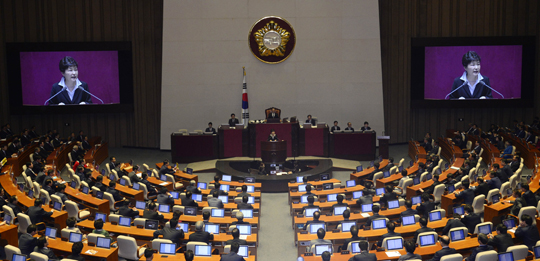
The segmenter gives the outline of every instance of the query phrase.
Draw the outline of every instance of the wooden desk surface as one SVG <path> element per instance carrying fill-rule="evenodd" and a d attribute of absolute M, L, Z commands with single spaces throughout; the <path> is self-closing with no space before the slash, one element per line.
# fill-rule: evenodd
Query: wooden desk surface
<path fill-rule="evenodd" d="M 103 248 L 93 247 L 89 246 L 85 243 L 83 243 L 83 249 L 81 253 L 85 258 L 94 259 L 100 259 L 104 258 L 104 259 L 113 261 L 114 260 L 118 260 L 118 248 L 105 249 Z M 48 247 L 54 250 L 60 251 L 66 253 L 71 253 L 73 243 L 68 243 L 70 242 L 63 241 L 59 238 L 53 239 L 49 238 L 48 241 L 49 245 Z M 97 251 L 93 255 L 86 253 L 88 250 Z"/>
<path fill-rule="evenodd" d="M 109 201 L 105 199 L 99 199 L 89 194 L 85 194 L 68 186 L 67 186 L 65 191 L 67 195 L 71 197 L 76 199 L 81 202 L 93 206 L 91 207 L 96 207 L 99 212 L 104 213 L 108 216 L 110 212 Z"/>
<path fill-rule="evenodd" d="M 356 185 L 355 187 L 341 188 L 336 188 L 329 190 L 312 190 L 311 192 L 316 195 L 319 196 L 331 194 L 338 194 L 351 193 L 355 191 L 360 191 L 364 189 L 365 188 L 361 185 Z M 299 198 L 307 192 L 289 192 L 289 197 L 292 198 Z"/>
<path fill-rule="evenodd" d="M 409 199 L 412 197 L 417 195 L 417 191 L 420 189 L 424 189 L 432 185 L 435 182 L 432 180 L 427 180 L 429 181 L 421 182 L 420 184 L 407 187 L 407 198 Z M 446 169 L 448 170 L 443 171 L 439 177 L 439 181 L 443 181 L 447 179 L 448 174 L 452 174 L 458 171 L 457 170 L 450 167 L 450 168 Z M 452 167 L 460 168 L 463 164 L 465 159 L 461 158 L 457 158 L 453 164 L 452 163 Z"/>
<path fill-rule="evenodd" d="M 371 173 L 374 169 L 374 167 L 369 167 L 360 172 L 355 172 L 350 174 L 350 180 L 356 180 L 364 178 Z M 379 169 L 385 168 L 387 164 L 388 166 L 388 161 L 387 159 L 383 159 L 379 164 Z"/>
<path fill-rule="evenodd" d="M 123 186 L 117 181 L 115 189 L 122 193 L 123 194 L 129 196 L 134 199 L 137 200 L 143 201 L 144 200 L 144 196 L 143 191 L 139 191 L 131 188 L 127 186 Z M 92 164 L 88 164 L 89 166 L 92 170 L 92 178 L 95 179 L 101 174 L 96 170 Z M 109 177 L 103 176 L 103 180 L 102 183 L 107 186 L 109 186 L 110 181 Z"/>
<path fill-rule="evenodd" d="M 154 253 L 153 260 L 170 260 L 185 261 L 185 259 L 184 254 L 177 253 L 175 256 L 169 255 L 165 255 L 165 256 L 158 253 Z M 198 256 L 194 258 L 194 260 L 201 261 L 220 261 L 221 259 L 221 255 L 213 255 L 210 257 L 202 257 Z M 243 258 L 247 261 L 254 261 L 256 260 L 255 256 L 254 256 L 249 255 L 247 258 Z M 146 260 L 143 255 L 143 257 L 138 260 Z"/>
<path fill-rule="evenodd" d="M 231 223 L 237 221 L 237 219 L 229 216 L 226 216 L 222 218 L 218 218 L 210 217 L 209 221 L 212 223 L 221 224 L 233 224 Z M 182 215 L 179 220 L 182 222 L 185 222 L 194 223 L 198 221 L 203 221 L 203 219 L 202 215 L 193 216 L 187 215 Z M 248 222 L 253 225 L 253 224 L 258 225 L 259 223 L 259 218 L 255 216 L 251 219 L 244 219 L 244 221 Z M 159 213 L 163 215 L 165 220 L 169 220 L 172 218 L 173 212 L 169 212 L 171 213 Z M 143 214 L 143 210 L 136 209 L 138 210 L 141 218 Z"/>
<path fill-rule="evenodd" d="M 401 213 L 406 210 L 406 206 L 401 206 L 401 207 L 394 209 L 381 210 L 378 214 L 385 216 L 389 218 L 400 216 Z M 342 215 L 335 216 L 331 216 L 321 215 L 319 220 L 329 223 L 334 222 L 339 222 L 344 220 Z M 362 221 L 368 219 L 362 215 L 364 213 L 351 213 L 349 220 L 354 221 Z M 304 224 L 308 221 L 313 220 L 313 217 L 301 217 L 294 216 L 294 224 Z M 370 212 L 366 214 L 369 214 L 370 216 L 374 215 Z M 416 209 L 416 206 L 413 206 L 413 209 Z"/>
<path fill-rule="evenodd" d="M 263 183 L 247 183 L 236 181 L 225 181 L 221 180 L 219 181 L 220 185 L 229 185 L 232 187 L 240 187 L 243 185 L 249 185 L 253 186 L 256 188 L 261 188 L 262 184 Z M 210 183 L 211 184 L 215 183 L 214 182 L 213 179 Z"/>
<path fill-rule="evenodd" d="M 333 178 L 329 180 L 319 181 L 309 181 L 308 183 L 313 186 L 321 186 L 325 183 L 337 183 L 342 181 Z M 288 183 L 288 187 L 289 189 L 294 188 L 298 188 L 299 185 L 307 184 L 305 183 L 298 183 L 294 182 L 296 183 Z"/>
<path fill-rule="evenodd" d="M 237 204 L 232 201 L 229 201 L 229 203 L 224 204 L 224 209 L 228 209 L 230 210 L 237 209 Z M 208 207 L 208 202 L 204 200 L 201 202 L 197 202 L 200 208 Z M 253 210 L 259 210 L 260 208 L 260 203 L 255 203 L 250 205 L 254 206 L 253 207 Z M 175 205 L 182 205 L 181 199 L 177 199 L 173 202 L 175 202 Z"/>
<path fill-rule="evenodd" d="M 198 175 L 194 174 L 189 174 L 184 172 L 180 170 L 179 170 L 174 173 L 175 176 L 188 180 L 195 180 L 197 183 L 198 181 Z M 163 163 L 156 163 L 155 165 L 158 170 L 163 166 Z"/>
<path fill-rule="evenodd" d="M 18 226 L 16 225 L 2 225 L 4 226 L 0 226 L 0 239 L 8 241 L 7 242 L 7 244 L 14 245 L 12 246 L 18 247 Z"/>

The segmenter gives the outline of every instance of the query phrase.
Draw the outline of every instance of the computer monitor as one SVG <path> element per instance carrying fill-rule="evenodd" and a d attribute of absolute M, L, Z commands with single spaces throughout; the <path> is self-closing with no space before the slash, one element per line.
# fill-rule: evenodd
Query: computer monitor
<path fill-rule="evenodd" d="M 109 175 L 109 179 L 112 181 L 116 180 L 115 179 L 115 177 L 114 173 L 112 173 Z"/>
<path fill-rule="evenodd" d="M 69 238 L 69 242 L 72 243 L 81 242 L 83 237 L 84 236 L 80 233 L 72 232 L 70 232 Z"/>
<path fill-rule="evenodd" d="M 533 251 L 536 259 L 540 259 L 540 246 L 535 246 L 534 248 L 533 246 Z"/>
<path fill-rule="evenodd" d="M 414 196 L 412 197 L 411 198 L 412 204 L 414 205 L 422 203 L 421 202 L 421 196 Z"/>
<path fill-rule="evenodd" d="M 372 210 L 373 204 L 363 204 L 361 208 L 362 208 L 362 212 L 372 212 Z"/>
<path fill-rule="evenodd" d="M 414 225 L 416 222 L 415 217 L 414 215 L 411 215 L 407 216 L 402 216 L 402 224 L 403 226 Z"/>
<path fill-rule="evenodd" d="M 301 203 L 306 204 L 304 203 L 308 203 L 308 195 L 302 195 L 300 199 Z"/>
<path fill-rule="evenodd" d="M 254 193 L 255 191 L 255 186 L 251 185 L 247 185 L 247 192 L 250 193 Z"/>
<path fill-rule="evenodd" d="M 102 237 L 99 237 L 97 238 L 96 247 L 107 249 L 110 249 L 111 243 L 111 238 Z"/>
<path fill-rule="evenodd" d="M 337 201 L 337 194 L 335 193 L 333 194 L 328 194 L 327 197 L 327 201 L 329 202 L 333 202 Z"/>
<path fill-rule="evenodd" d="M 458 207 L 454 207 L 453 209 L 453 212 L 458 214 L 460 215 L 464 215 L 464 207 L 462 206 Z"/>
<path fill-rule="evenodd" d="M 412 159 L 409 163 L 409 164 L 411 168 L 414 164 L 414 162 Z"/>
<path fill-rule="evenodd" d="M 360 172 L 363 171 L 363 166 L 359 165 L 361 166 L 357 166 L 356 168 L 356 172 Z"/>
<path fill-rule="evenodd" d="M 253 209 L 240 209 L 239 211 L 243 214 L 245 220 L 246 219 L 252 219 L 253 217 Z"/>
<path fill-rule="evenodd" d="M 435 245 L 435 235 L 433 234 L 428 234 L 430 235 L 426 235 L 420 236 L 420 246 L 423 247 L 428 246 Z"/>
<path fill-rule="evenodd" d="M 309 223 L 310 229 L 309 233 L 312 234 L 316 234 L 318 230 L 318 229 L 322 228 L 322 229 L 326 230 L 326 226 L 325 223 L 311 223 L 310 225 Z"/>
<path fill-rule="evenodd" d="M 437 221 L 442 219 L 441 214 L 441 212 L 439 211 L 433 211 L 435 212 L 430 212 L 429 215 L 429 221 L 432 222 Z"/>
<path fill-rule="evenodd" d="M 323 190 L 332 190 L 334 187 L 333 183 L 324 183 L 322 187 L 323 187 Z"/>
<path fill-rule="evenodd" d="M 237 228 L 239 229 L 240 235 L 251 235 L 251 225 L 249 224 L 237 224 Z"/>
<path fill-rule="evenodd" d="M 402 249 L 403 247 L 403 239 L 401 238 L 397 238 L 399 239 L 390 239 L 386 241 L 387 245 L 387 250 L 395 250 Z"/>
<path fill-rule="evenodd" d="M 138 209 L 143 210 L 146 208 L 146 203 L 143 201 L 136 201 L 136 205 L 134 206 Z"/>
<path fill-rule="evenodd" d="M 512 196 L 513 194 L 512 188 L 508 188 L 507 191 L 507 196 Z"/>
<path fill-rule="evenodd" d="M 196 216 L 197 214 L 197 207 L 191 206 L 185 206 L 184 209 L 184 214 L 187 215 L 192 216 Z"/>
<path fill-rule="evenodd" d="M 102 213 L 96 213 L 95 216 L 94 220 L 98 220 L 100 219 L 104 222 L 106 222 L 106 214 Z"/>
<path fill-rule="evenodd" d="M 160 245 L 159 252 L 160 254 L 169 255 L 175 255 L 176 253 L 176 244 L 174 243 L 161 243 Z"/>
<path fill-rule="evenodd" d="M 183 223 L 178 223 L 178 227 L 177 225 L 176 230 L 182 230 L 186 233 L 187 233 L 189 229 L 189 224 L 187 223 L 185 223 L 181 222 Z"/>
<path fill-rule="evenodd" d="M 189 174 L 193 174 L 193 169 L 191 168 L 186 168 L 186 173 Z"/>
<path fill-rule="evenodd" d="M 34 191 L 31 189 L 28 191 L 28 196 L 29 198 L 33 198 Z"/>
<path fill-rule="evenodd" d="M 356 221 L 343 221 L 341 224 L 341 231 L 344 232 L 350 232 L 350 228 L 355 225 L 356 225 Z"/>
<path fill-rule="evenodd" d="M 174 191 L 170 191 L 172 192 L 169 192 L 173 198 L 174 199 L 176 200 L 179 199 L 179 193 Z"/>
<path fill-rule="evenodd" d="M 509 229 L 516 227 L 515 220 L 513 219 L 505 219 L 504 221 L 503 219 L 503 224 Z"/>
<path fill-rule="evenodd" d="M 370 167 L 374 167 L 374 161 L 372 161 L 374 160 L 370 161 Z"/>
<path fill-rule="evenodd" d="M 239 245 L 239 249 L 237 254 L 245 258 L 247 258 L 249 254 L 248 247 L 247 245 L 241 245 L 240 247 Z"/>
<path fill-rule="evenodd" d="M 6 224 L 9 224 L 7 225 L 11 224 L 12 217 L 9 215 L 5 215 L 4 218 L 4 222 L 6 222 Z"/>
<path fill-rule="evenodd" d="M 500 200 L 500 195 L 498 194 L 494 195 L 492 197 L 492 203 L 494 204 L 499 202 Z"/>
<path fill-rule="evenodd" d="M 376 195 L 379 196 L 383 194 L 384 194 L 385 190 L 385 188 L 377 188 L 376 191 Z"/>
<path fill-rule="evenodd" d="M 57 230 L 56 228 L 46 227 L 45 234 L 47 237 L 55 239 L 56 237 Z"/>
<path fill-rule="evenodd" d="M 72 181 L 71 183 L 71 187 L 74 189 L 76 189 L 77 185 L 77 182 L 76 181 Z"/>
<path fill-rule="evenodd" d="M 398 200 L 391 200 L 393 201 L 389 201 L 387 202 L 388 206 L 388 209 L 393 209 L 398 208 L 400 207 L 399 202 Z"/>
<path fill-rule="evenodd" d="M 211 209 L 211 217 L 223 218 L 224 217 L 224 213 L 225 213 L 224 209 Z"/>
<path fill-rule="evenodd" d="M 96 191 L 96 198 L 101 199 L 102 201 L 104 193 L 101 191 Z"/>
<path fill-rule="evenodd" d="M 125 186 L 126 184 L 126 180 L 124 179 L 120 179 L 119 181 L 120 185 Z"/>
<path fill-rule="evenodd" d="M 166 175 L 161 174 L 163 175 L 160 176 L 160 180 L 166 182 L 167 180 L 167 179 Z"/>
<path fill-rule="evenodd" d="M 354 191 L 353 194 L 353 199 L 360 199 L 358 198 L 362 197 L 363 193 L 362 191 Z"/>
<path fill-rule="evenodd" d="M 244 180 L 245 183 L 255 183 L 256 179 L 253 177 L 245 177 Z"/>
<path fill-rule="evenodd" d="M 85 186 L 82 187 L 82 191 L 84 194 L 88 194 L 89 192 L 89 187 Z"/>
<path fill-rule="evenodd" d="M 249 196 L 248 199 L 248 203 L 250 204 L 254 204 L 255 202 L 255 197 L 253 196 Z"/>
<path fill-rule="evenodd" d="M 501 261 L 514 261 L 514 259 L 513 252 L 507 252 L 503 253 L 499 253 L 498 256 L 498 260 Z"/>
<path fill-rule="evenodd" d="M 478 227 L 478 233 L 481 233 L 486 234 L 486 235 L 491 233 L 491 225 L 487 224 L 486 225 L 482 225 Z"/>
<path fill-rule="evenodd" d="M 448 192 L 451 193 L 455 191 L 455 187 L 452 183 L 451 185 L 448 185 L 447 188 Z"/>
<path fill-rule="evenodd" d="M 354 242 L 350 243 L 351 245 L 351 253 L 356 254 L 356 253 L 360 253 L 361 251 L 360 247 L 359 246 L 359 242 Z"/>
<path fill-rule="evenodd" d="M 203 190 L 207 189 L 207 183 L 202 182 L 198 182 L 197 185 L 198 188 Z"/>
<path fill-rule="evenodd" d="M 145 229 L 153 230 L 157 230 L 158 228 L 158 222 L 159 224 L 158 220 L 154 220 L 149 219 L 145 220 Z"/>
<path fill-rule="evenodd" d="M 140 190 L 140 186 L 139 183 L 133 183 L 133 189 L 138 190 Z"/>
<path fill-rule="evenodd" d="M 419 177 L 415 177 L 414 179 L 413 177 L 413 185 L 417 185 L 420 184 L 420 178 Z"/>
<path fill-rule="evenodd" d="M 328 180 L 330 179 L 330 175 L 326 173 L 324 174 L 320 174 L 320 179 L 321 181 Z"/>
<path fill-rule="evenodd" d="M 204 231 L 212 234 L 219 234 L 219 224 L 206 224 L 204 227 Z"/>
<path fill-rule="evenodd" d="M 320 256 L 325 252 L 327 251 L 331 253 L 333 252 L 332 249 L 332 244 L 317 244 L 319 245 L 315 245 L 315 256 Z"/>
<path fill-rule="evenodd" d="M 433 174 L 429 173 L 426 175 L 426 180 L 431 180 L 432 179 L 432 175 Z M 440 168 L 438 171 L 440 172 Z"/>
<path fill-rule="evenodd" d="M 300 184 L 302 185 L 298 185 L 298 192 L 305 192 L 306 190 L 306 186 L 308 185 L 304 184 Z"/>
<path fill-rule="evenodd" d="M 313 217 L 314 212 L 319 211 L 321 210 L 317 207 L 311 207 L 309 208 L 305 208 L 305 217 Z"/>
<path fill-rule="evenodd" d="M 192 200 L 199 202 L 202 202 L 202 194 L 192 194 Z"/>
<path fill-rule="evenodd" d="M 399 172 L 401 173 L 403 171 L 404 167 L 403 166 L 399 166 L 398 169 Z"/>
<path fill-rule="evenodd" d="M 18 187 L 21 192 L 24 192 L 24 184 L 20 184 Z"/>
<path fill-rule="evenodd" d="M 334 207 L 334 211 L 333 212 L 334 216 L 342 215 L 343 213 L 347 208 L 346 206 L 337 206 L 339 207 Z"/>
<path fill-rule="evenodd" d="M 231 180 L 231 175 L 222 175 L 222 179 L 220 180 L 225 181 L 226 181 L 230 182 Z"/>
<path fill-rule="evenodd" d="M 61 211 L 62 209 L 62 203 L 55 201 L 54 201 L 53 205 L 53 209 L 58 210 L 56 211 Z"/>
<path fill-rule="evenodd" d="M 465 237 L 464 230 L 454 230 L 456 231 L 451 231 L 450 235 L 451 239 L 452 242 L 456 241 L 460 241 L 465 239 Z"/>
<path fill-rule="evenodd" d="M 384 171 L 383 173 L 383 177 L 386 178 L 390 177 L 390 172 L 388 171 Z"/>
<path fill-rule="evenodd" d="M 13 253 L 12 260 L 15 261 L 26 261 L 27 257 L 26 259 L 26 255 L 14 254 Z"/>
<path fill-rule="evenodd" d="M 303 176 L 297 176 L 296 179 L 296 183 L 303 183 Z"/>
<path fill-rule="evenodd" d="M 229 201 L 229 197 L 226 195 L 221 195 L 217 197 L 222 201 L 223 204 L 227 204 Z"/>
<path fill-rule="evenodd" d="M 374 230 L 377 229 L 381 229 L 386 228 L 386 219 L 376 219 L 378 220 L 373 220 L 372 223 L 372 227 Z"/>
<path fill-rule="evenodd" d="M 222 185 L 220 185 L 220 190 L 227 192 L 230 190 L 230 185 L 224 184 Z"/>
<path fill-rule="evenodd" d="M 356 185 L 356 181 L 354 180 L 349 180 L 347 182 L 346 180 L 346 185 L 347 189 L 349 187 L 355 187 Z"/>
<path fill-rule="evenodd" d="M 149 177 L 153 176 L 153 174 L 152 170 L 147 170 L 147 176 Z"/>
<path fill-rule="evenodd" d="M 170 205 L 169 205 L 161 204 L 163 205 L 159 205 L 158 210 L 159 212 L 166 213 L 170 213 Z"/>
<path fill-rule="evenodd" d="M 211 250 L 212 252 L 211 246 L 207 245 L 196 245 L 195 247 L 195 251 L 194 255 L 196 256 L 200 256 L 211 257 Z"/>

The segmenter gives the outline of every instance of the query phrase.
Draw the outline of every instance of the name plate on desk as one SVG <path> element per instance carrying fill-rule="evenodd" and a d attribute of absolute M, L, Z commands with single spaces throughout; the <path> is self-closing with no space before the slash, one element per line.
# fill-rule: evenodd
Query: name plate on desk
<path fill-rule="evenodd" d="M 390 139 L 390 136 L 377 136 L 378 141 L 379 140 L 384 139 Z"/>

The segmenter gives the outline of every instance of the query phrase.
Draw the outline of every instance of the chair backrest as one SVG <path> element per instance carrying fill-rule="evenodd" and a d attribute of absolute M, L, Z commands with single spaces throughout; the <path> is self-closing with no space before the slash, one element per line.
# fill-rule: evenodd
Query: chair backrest
<path fill-rule="evenodd" d="M 152 172 L 153 176 L 157 178 L 159 178 L 159 172 L 155 169 L 153 169 Z"/>
<path fill-rule="evenodd" d="M 494 250 L 488 250 L 490 251 L 485 251 L 478 253 L 475 259 L 475 261 L 489 261 L 498 260 L 498 253 Z"/>
<path fill-rule="evenodd" d="M 440 212 L 441 217 L 444 218 L 446 215 L 446 210 L 444 209 L 437 209 L 430 211 L 430 213 L 439 212 Z"/>
<path fill-rule="evenodd" d="M 111 210 L 115 211 L 116 209 L 114 203 L 115 205 L 115 201 L 113 196 L 111 196 L 113 195 L 107 192 L 104 192 L 103 195 L 103 199 L 107 200 L 109 201 L 109 205 L 110 209 Z"/>
<path fill-rule="evenodd" d="M 377 180 L 383 177 L 383 172 L 378 172 L 374 174 L 373 178 L 372 182 L 373 180 L 373 184 L 376 184 L 376 180 Z"/>
<path fill-rule="evenodd" d="M 126 175 L 125 175 L 121 178 L 124 180 L 126 180 L 126 185 L 132 186 L 132 184 L 130 178 Z"/>
<path fill-rule="evenodd" d="M 440 261 L 461 261 L 463 260 L 463 256 L 461 254 L 455 253 L 457 254 L 446 255 L 441 258 Z"/>
<path fill-rule="evenodd" d="M 195 252 L 195 246 L 198 245 L 204 245 L 206 246 L 207 244 L 203 242 L 188 242 L 186 246 L 186 250 L 193 250 L 191 251 Z"/>
<path fill-rule="evenodd" d="M 225 254 L 229 254 L 230 253 L 231 245 L 226 245 L 225 244 L 223 253 Z"/>
<path fill-rule="evenodd" d="M 142 171 L 143 173 L 147 173 L 148 171 L 149 170 L 150 170 L 149 166 L 145 163 L 143 163 L 142 166 Z"/>
<path fill-rule="evenodd" d="M 15 217 L 14 213 L 12 209 L 12 208 L 6 205 L 5 204 L 2 208 L 4 212 L 5 213 L 6 213 L 12 217 L 12 221 Z"/>
<path fill-rule="evenodd" d="M 74 229 L 64 228 L 61 231 L 61 237 L 64 238 L 69 238 L 71 232 L 75 232 L 75 230 Z"/>
<path fill-rule="evenodd" d="M 105 165 L 106 174 L 109 175 L 111 172 L 110 165 L 111 164 L 107 163 Z"/>
<path fill-rule="evenodd" d="M 524 214 L 526 214 L 532 217 L 533 219 L 533 224 L 535 224 L 536 209 L 534 206 L 528 206 L 526 207 L 522 207 L 519 212 L 518 217 L 519 220 L 521 220 L 521 216 Z"/>
<path fill-rule="evenodd" d="M 18 213 L 17 216 L 19 224 L 18 227 L 18 233 L 27 233 L 27 227 L 32 224 L 30 219 L 28 215 L 22 213 Z"/>
<path fill-rule="evenodd" d="M 392 175 L 396 173 L 398 169 L 398 168 L 399 167 L 395 166 L 391 168 L 390 169 L 390 175 Z"/>
<path fill-rule="evenodd" d="M 148 219 L 145 218 L 135 218 L 133 222 L 134 222 L 134 226 L 142 226 L 144 228 L 146 220 Z"/>
<path fill-rule="evenodd" d="M 122 215 L 114 214 L 109 214 L 108 218 L 110 223 L 115 222 L 117 225 L 119 221 L 119 219 L 121 216 Z"/>
<path fill-rule="evenodd" d="M 55 202 L 60 202 L 63 206 L 63 202 L 61 198 L 57 195 L 50 195 L 52 201 Z"/>
<path fill-rule="evenodd" d="M 179 211 L 183 213 L 184 213 L 184 206 L 174 205 L 173 208 L 173 212 L 178 210 Z"/>
<path fill-rule="evenodd" d="M 174 176 L 170 174 L 167 174 L 165 175 L 167 179 L 166 178 L 167 182 L 170 182 L 174 184 L 175 182 Z"/>
<path fill-rule="evenodd" d="M 203 212 L 207 211 L 211 213 L 212 209 L 218 209 L 215 207 L 203 207 L 203 211 L 202 209 Z"/>
<path fill-rule="evenodd" d="M 29 156 L 31 162 L 34 162 L 34 157 L 33 156 L 35 155 L 31 154 Z"/>
<path fill-rule="evenodd" d="M 418 235 L 416 245 L 417 243 L 419 247 L 420 246 L 421 238 L 421 236 L 432 235 L 434 235 L 434 242 L 436 243 L 438 239 L 438 236 L 437 232 L 432 231 L 430 232 L 425 232 L 421 233 Z"/>
<path fill-rule="evenodd" d="M 166 239 L 161 239 L 157 238 L 152 240 L 152 248 L 158 250 L 160 249 L 160 245 L 163 243 L 167 243 L 171 244 L 174 243 L 170 240 Z"/>
<path fill-rule="evenodd" d="M 470 141 L 467 141 L 466 148 L 467 150 L 471 150 L 472 146 L 472 141 L 468 140 Z"/>
<path fill-rule="evenodd" d="M 148 191 L 146 185 L 143 183 L 138 182 L 140 183 L 138 183 L 140 188 L 141 189 L 145 200 L 149 200 L 148 197 Z"/>
<path fill-rule="evenodd" d="M 40 189 L 40 198 L 44 198 L 46 202 L 43 202 L 44 205 L 48 205 L 50 203 L 51 199 L 48 192 L 46 190 L 42 189 Z"/>
<path fill-rule="evenodd" d="M 32 252 L 31 254 L 30 252 L 30 258 L 36 261 L 47 261 L 49 260 L 48 256 L 41 253 L 36 252 Z"/>
<path fill-rule="evenodd" d="M 518 180 L 518 176 L 516 171 L 516 174 L 513 175 L 509 178 L 510 186 L 513 190 L 514 189 L 517 187 Z"/>
<path fill-rule="evenodd" d="M 413 184 L 413 179 L 407 178 L 403 183 L 401 187 L 402 189 L 402 191 L 401 196 L 406 195 L 407 187 Z"/>
<path fill-rule="evenodd" d="M 94 186 L 93 185 L 91 189 L 94 193 L 94 195 L 96 191 L 102 191 L 100 189 Z"/>
<path fill-rule="evenodd" d="M 359 240 L 355 241 L 352 241 L 348 243 L 346 251 L 347 250 L 350 252 L 348 253 L 352 253 L 352 244 L 354 243 L 358 243 L 361 241 Z"/>
<path fill-rule="evenodd" d="M 28 187 L 28 190 L 33 190 L 33 182 L 31 178 L 30 177 L 26 177 L 24 181 L 25 181 L 25 185 L 27 189 Z"/>
<path fill-rule="evenodd" d="M 76 203 L 70 200 L 67 200 L 65 203 L 65 208 L 68 214 L 68 217 L 73 217 L 78 218 L 78 215 L 79 209 Z"/>
<path fill-rule="evenodd" d="M 387 243 L 388 240 L 395 239 L 401 239 L 404 244 L 404 242 L 403 237 L 388 237 L 384 239 L 383 238 L 382 244 L 385 250 L 388 250 Z"/>
<path fill-rule="evenodd" d="M 403 165 L 403 164 L 405 160 L 403 157 L 399 162 L 398 167 L 398 168 Z"/>
<path fill-rule="evenodd" d="M 96 233 L 90 233 L 87 235 L 87 239 L 89 243 L 93 243 L 95 245 L 97 242 L 97 238 L 100 237 L 105 237 L 104 235 Z"/>
<path fill-rule="evenodd" d="M 435 186 L 433 194 L 434 198 L 434 202 L 437 203 L 441 201 L 442 194 L 443 194 L 445 189 L 445 185 L 444 184 L 440 184 L 436 186 Z"/>
<path fill-rule="evenodd" d="M 484 204 L 485 196 L 483 195 L 479 195 L 474 198 L 472 205 L 475 214 L 480 214 L 484 212 Z"/>
<path fill-rule="evenodd" d="M 132 260 L 139 260 L 137 243 L 135 239 L 132 237 L 121 235 L 117 237 L 118 251 L 118 257 L 119 257 Z"/>
<path fill-rule="evenodd" d="M 506 252 L 512 252 L 514 257 L 514 260 L 525 260 L 528 254 L 528 248 L 527 246 L 522 244 L 523 245 L 518 245 L 512 246 L 507 248 Z"/>
<path fill-rule="evenodd" d="M 68 157 L 71 165 L 73 163 L 73 159 L 71 153 L 72 152 L 68 152 Z"/>
<path fill-rule="evenodd" d="M 118 181 L 119 178 L 117 173 L 116 170 L 112 169 L 114 170 L 111 170 L 111 172 L 115 179 L 115 181 Z"/>
<path fill-rule="evenodd" d="M 512 196 L 507 194 L 507 191 L 510 186 L 510 182 L 508 181 L 506 182 L 504 182 L 501 186 L 500 190 L 500 194 L 504 197 L 505 196 Z"/>
<path fill-rule="evenodd" d="M 450 236 L 453 231 L 457 231 L 462 230 L 464 231 L 464 235 L 466 238 L 468 234 L 468 230 L 467 227 L 454 227 L 456 228 L 451 228 L 448 233 L 447 236 L 450 237 Z"/>
<path fill-rule="evenodd" d="M 488 203 L 492 203 L 492 199 L 493 195 L 495 195 L 499 194 L 499 189 L 493 189 L 489 190 L 489 191 L 487 195 L 487 199 Z"/>
<path fill-rule="evenodd" d="M 493 228 L 493 223 L 491 222 L 484 222 L 480 223 L 476 225 L 474 230 L 474 234 L 478 234 L 479 233 L 478 228 L 481 226 L 489 224 L 492 230 L 493 230 L 494 226 Z"/>
<path fill-rule="evenodd" d="M 73 175 L 72 177 L 72 181 L 75 181 L 76 183 L 76 187 L 74 188 L 78 190 L 80 187 L 81 181 L 79 176 L 77 175 Z"/>
<path fill-rule="evenodd" d="M 13 254 L 21 254 L 21 252 L 19 248 L 11 245 L 6 245 L 5 248 L 6 259 L 10 261 L 12 261 Z"/>

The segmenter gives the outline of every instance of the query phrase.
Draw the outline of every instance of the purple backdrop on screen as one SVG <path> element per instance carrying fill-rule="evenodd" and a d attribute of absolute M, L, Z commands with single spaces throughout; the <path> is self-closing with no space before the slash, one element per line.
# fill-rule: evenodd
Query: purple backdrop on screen
<path fill-rule="evenodd" d="M 114 104 L 120 103 L 118 61 L 118 51 L 67 51 L 65 52 L 23 52 L 20 54 L 21 62 L 21 75 L 23 105 L 37 105 L 42 106 L 46 100 L 50 98 L 50 95 L 53 84 L 57 83 L 61 80 L 62 75 L 59 69 L 59 61 L 66 56 L 71 56 L 77 61 L 79 74 L 79 80 L 87 83 L 89 92 L 102 99 L 105 104 Z M 92 97 L 93 104 L 101 104 L 100 101 Z"/>
<path fill-rule="evenodd" d="M 522 51 L 522 45 L 514 45 L 510 46 L 479 46 L 425 47 L 425 84 L 424 95 L 425 99 L 444 99 L 447 94 L 451 92 L 454 79 L 461 76 L 464 71 L 461 60 L 463 55 L 469 51 L 473 51 L 477 52 L 481 59 L 481 68 L 480 73 L 484 76 L 490 78 L 491 87 L 503 94 L 505 98 L 521 98 Z M 491 92 L 494 98 L 502 98 L 497 93 Z"/>

